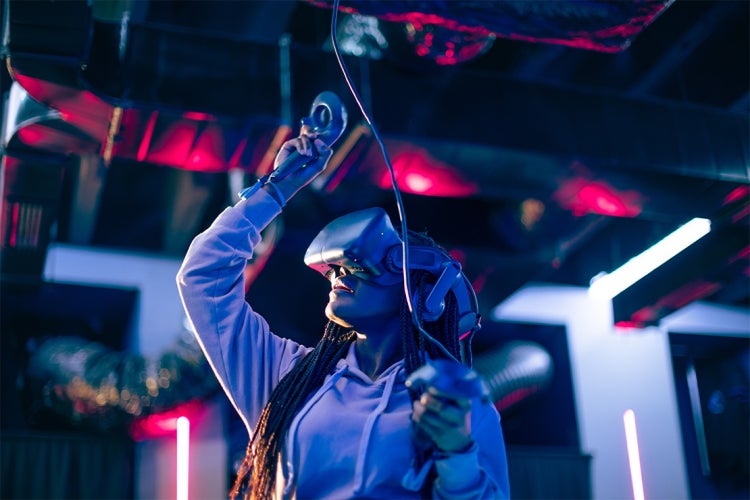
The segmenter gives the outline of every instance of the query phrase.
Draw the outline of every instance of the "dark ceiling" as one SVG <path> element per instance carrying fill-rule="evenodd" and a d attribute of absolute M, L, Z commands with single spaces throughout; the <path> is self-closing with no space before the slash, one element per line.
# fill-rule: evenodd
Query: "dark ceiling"
<path fill-rule="evenodd" d="M 695 299 L 744 308 L 750 306 L 748 196 L 750 153 L 748 138 L 749 13 L 747 1 L 436 1 L 340 2 L 337 38 L 354 85 L 381 135 L 403 189 L 409 227 L 428 232 L 465 260 L 465 270 L 476 286 L 484 314 L 520 287 L 531 281 L 585 286 L 599 271 L 610 271 L 693 217 L 711 218 L 714 231 L 664 269 L 615 300 L 616 320 L 649 324 Z M 269 168 L 278 141 L 293 135 L 315 96 L 324 89 L 338 93 L 349 110 L 349 125 L 329 171 L 316 186 L 303 192 L 284 210 L 282 235 L 264 271 L 249 291 L 261 312 L 302 331 L 323 308 L 326 284 L 301 264 L 305 246 L 324 224 L 341 213 L 378 204 L 397 214 L 383 156 L 348 88 L 331 46 L 332 1 L 8 1 L 4 3 L 3 93 L 14 112 L 5 122 L 3 279 L 39 277 L 48 243 L 53 242 L 181 256 L 194 236 L 246 185 Z"/>

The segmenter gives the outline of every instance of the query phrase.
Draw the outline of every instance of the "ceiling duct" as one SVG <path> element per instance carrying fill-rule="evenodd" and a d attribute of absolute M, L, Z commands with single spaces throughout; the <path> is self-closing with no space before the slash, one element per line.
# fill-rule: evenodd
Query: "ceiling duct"
<path fill-rule="evenodd" d="M 554 44 L 595 51 L 611 53 L 625 50 L 636 36 L 672 4 L 674 0 L 634 0 L 626 2 L 615 2 L 603 0 L 581 1 L 550 1 L 502 0 L 498 1 L 410 0 L 375 2 L 364 0 L 347 0 L 338 4 L 343 13 L 355 13 L 371 16 L 400 25 L 400 35 L 410 43 L 415 56 L 433 61 L 439 65 L 451 65 L 468 61 L 484 53 L 497 37 L 536 43 Z M 331 0 L 306 0 L 311 4 L 331 9 L 335 3 Z M 396 30 L 390 30 L 389 43 L 398 34 Z"/>
<path fill-rule="evenodd" d="M 493 153 L 484 161 L 501 166 L 515 155 L 527 156 L 522 162 L 534 165 L 534 158 L 559 162 L 566 168 L 576 159 L 592 169 L 650 172 L 734 182 L 748 182 L 749 118 L 737 113 L 546 86 L 536 83 L 515 81 L 484 73 L 450 73 L 441 78 L 416 79 L 381 61 L 370 61 L 367 82 L 380 131 L 385 135 L 439 141 L 428 146 L 440 160 L 447 139 L 454 144 L 491 146 Z M 77 64 L 57 73 L 79 73 L 82 88 L 54 86 L 52 76 L 42 72 L 34 62 L 49 54 L 34 54 L 28 46 L 17 53 L 11 44 L 10 64 L 32 97 L 58 109 L 71 104 L 65 119 L 99 140 L 105 140 L 115 104 L 124 108 L 122 121 L 135 118 L 135 129 L 117 130 L 121 154 L 141 149 L 153 111 L 157 112 L 151 143 L 173 141 L 169 134 L 182 120 L 198 127 L 190 143 L 199 143 L 202 137 L 219 129 L 225 144 L 239 147 L 248 127 L 265 126 L 272 135 L 282 120 L 280 49 L 275 43 L 223 38 L 205 31 L 129 22 L 126 48 L 120 57 L 119 24 L 94 19 L 83 73 Z M 291 94 L 291 116 L 300 116 L 312 97 L 325 88 L 341 94 L 348 109 L 356 109 L 341 78 L 331 79 L 341 73 L 334 58 L 322 50 L 297 45 L 290 48 Z M 473 16 L 473 22 L 493 26 L 507 9 L 522 9 L 523 2 L 347 2 L 348 8 L 388 9 L 394 16 L 407 10 L 445 17 L 454 15 L 468 25 L 470 7 L 495 12 L 495 17 Z M 606 13 L 609 24 L 625 23 L 643 9 L 652 9 L 654 15 L 672 2 L 529 2 L 539 9 L 548 4 L 549 15 L 596 18 Z M 488 170 L 468 154 L 452 165 L 478 177 L 483 186 Z M 196 169 L 220 172 L 238 150 L 227 150 L 217 163 Z M 462 95 L 495 96 L 478 106 L 466 106 Z M 14 24 L 14 9 L 25 2 L 12 1 L 10 36 L 26 27 Z M 532 21 L 520 18 L 510 22 L 510 26 L 525 26 Z M 188 163 L 173 162 L 172 166 L 191 168 Z M 582 11 L 573 16 L 573 3 Z"/>

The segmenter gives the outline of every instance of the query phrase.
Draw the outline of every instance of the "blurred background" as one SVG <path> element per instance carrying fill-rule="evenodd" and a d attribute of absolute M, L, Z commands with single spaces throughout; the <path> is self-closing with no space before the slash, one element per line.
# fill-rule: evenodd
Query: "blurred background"
<path fill-rule="evenodd" d="M 248 299 L 279 334 L 312 346 L 321 332 L 328 283 L 301 262 L 306 246 L 327 222 L 346 212 L 378 204 L 398 219 L 389 170 L 361 104 L 381 135 L 403 197 L 409 227 L 430 233 L 461 262 L 477 293 L 484 326 L 474 343 L 477 368 L 490 380 L 508 444 L 512 489 L 518 498 L 746 498 L 749 493 L 750 278 L 749 9 L 745 0 L 341 1 L 333 33 L 361 103 L 354 100 L 332 47 L 332 1 L 8 0 L 2 4 L 2 159 L 0 233 L 0 314 L 2 333 L 2 498 L 170 498 L 179 492 L 177 422 L 182 415 L 190 420 L 189 497 L 222 498 L 248 435 L 227 403 L 184 320 L 173 278 L 191 239 L 237 198 L 236 193 L 270 170 L 279 144 L 295 135 L 314 98 L 325 89 L 337 93 L 348 108 L 349 124 L 325 173 L 294 199 L 264 235 L 264 246 L 247 268 Z M 611 272 L 695 217 L 711 220 L 711 231 L 675 258 L 612 298 L 596 299 L 587 293 L 593 277 Z"/>

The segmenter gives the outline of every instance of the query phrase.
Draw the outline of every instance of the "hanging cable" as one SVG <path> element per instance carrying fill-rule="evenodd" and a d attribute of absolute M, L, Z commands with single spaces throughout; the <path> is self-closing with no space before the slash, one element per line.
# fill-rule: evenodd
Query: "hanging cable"
<path fill-rule="evenodd" d="M 331 30 L 331 40 L 334 53 L 347 85 L 354 99 L 362 114 L 372 131 L 375 139 L 378 144 L 390 175 L 391 182 L 395 196 L 401 227 L 404 292 L 407 305 L 410 312 L 413 324 L 422 336 L 437 347 L 450 359 L 458 360 L 449 352 L 445 346 L 427 332 L 422 326 L 417 309 L 413 303 L 413 299 L 409 264 L 408 228 L 405 210 L 400 190 L 398 186 L 394 170 L 382 139 L 369 113 L 364 107 L 359 93 L 352 82 L 351 76 L 341 55 L 336 34 L 338 19 L 339 0 L 334 0 L 332 7 Z M 424 353 L 420 351 L 421 361 L 425 363 Z"/>

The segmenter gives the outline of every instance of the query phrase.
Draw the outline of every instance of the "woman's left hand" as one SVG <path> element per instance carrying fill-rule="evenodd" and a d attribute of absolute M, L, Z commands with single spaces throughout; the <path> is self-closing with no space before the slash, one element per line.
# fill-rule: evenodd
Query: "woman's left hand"
<path fill-rule="evenodd" d="M 473 445 L 473 438 L 471 432 L 471 399 L 450 397 L 441 393 L 433 387 L 429 387 L 418 400 L 414 401 L 412 417 L 416 429 L 428 437 L 439 450 L 448 453 L 464 452 Z"/>

